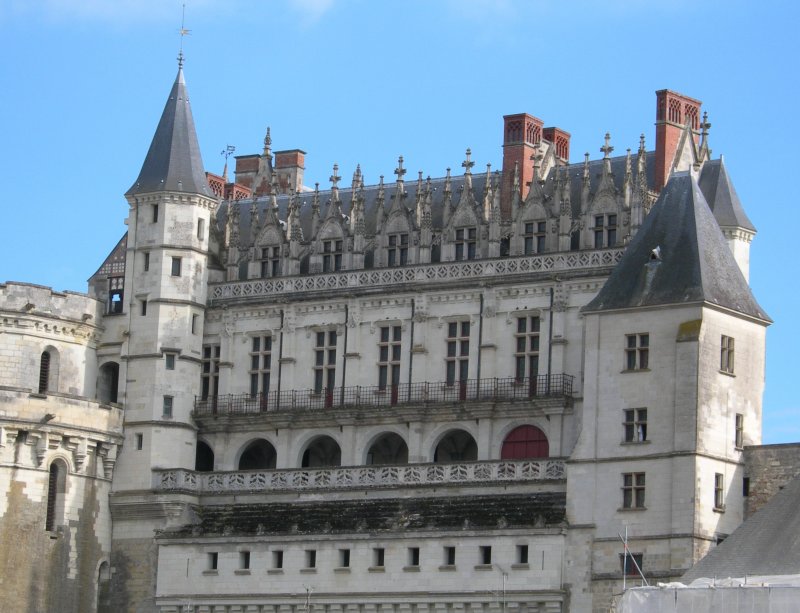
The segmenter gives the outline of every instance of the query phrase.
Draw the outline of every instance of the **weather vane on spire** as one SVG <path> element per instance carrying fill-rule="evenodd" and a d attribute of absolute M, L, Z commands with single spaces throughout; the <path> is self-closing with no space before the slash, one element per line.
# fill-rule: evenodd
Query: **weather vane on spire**
<path fill-rule="evenodd" d="M 191 31 L 185 28 L 185 2 L 182 5 L 182 18 L 180 31 L 180 47 L 178 59 L 179 68 L 182 68 L 184 59 L 182 48 L 183 48 L 183 41 L 185 36 L 189 35 Z"/>

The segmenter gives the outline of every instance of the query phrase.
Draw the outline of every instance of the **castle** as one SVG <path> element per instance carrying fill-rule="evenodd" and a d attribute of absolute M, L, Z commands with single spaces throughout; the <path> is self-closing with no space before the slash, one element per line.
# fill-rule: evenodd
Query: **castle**
<path fill-rule="evenodd" d="M 539 613 L 605 611 L 627 574 L 664 582 L 678 578 L 745 518 L 744 447 L 760 444 L 766 326 L 771 322 L 748 289 L 749 247 L 756 230 L 745 214 L 722 159 L 712 159 L 701 102 L 670 90 L 657 91 L 655 146 L 615 156 L 607 134 L 599 159 L 570 163 L 570 134 L 527 113 L 503 117 L 503 172 L 477 171 L 468 149 L 457 173 L 408 180 L 401 156 L 392 179 L 368 185 L 357 167 L 348 188 L 334 165 L 329 189 L 303 187 L 304 150 L 273 151 L 269 132 L 261 154 L 237 157 L 234 180 L 207 172 L 202 161 L 181 66 L 142 167 L 125 197 L 129 205 L 127 232 L 90 280 L 88 295 L 11 282 L 0 286 L 0 531 L 0 592 L 9 611 L 209 613 Z"/>

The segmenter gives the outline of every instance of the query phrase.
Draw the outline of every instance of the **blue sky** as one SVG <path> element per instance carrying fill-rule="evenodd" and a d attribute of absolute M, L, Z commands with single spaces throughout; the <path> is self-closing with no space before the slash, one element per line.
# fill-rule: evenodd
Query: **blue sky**
<path fill-rule="evenodd" d="M 637 147 L 640 132 L 654 144 L 655 89 L 670 88 L 701 100 L 712 124 L 710 142 L 714 157 L 723 154 L 741 200 L 758 231 L 751 250 L 751 284 L 760 303 L 775 321 L 768 331 L 767 386 L 764 401 L 764 443 L 800 441 L 800 404 L 792 383 L 800 331 L 798 273 L 792 273 L 797 230 L 795 206 L 799 37 L 800 10 L 795 2 L 729 0 L 652 2 L 645 0 L 438 0 L 186 0 L 185 72 L 205 165 L 212 172 L 222 173 L 221 151 L 230 143 L 242 154 L 259 152 L 266 127 L 271 125 L 274 149 L 300 148 L 306 150 L 306 184 L 326 184 L 335 161 L 347 183 L 359 162 L 369 184 L 391 174 L 402 153 L 410 175 L 442 176 L 447 166 L 458 169 L 468 146 L 478 169 L 501 164 L 502 114 L 529 112 L 572 133 L 571 160 L 588 151 L 596 158 L 608 130 L 617 154 Z M 178 0 L 0 0 L 0 109 L 4 223 L 0 245 L 0 280 L 17 280 L 79 291 L 125 231 L 126 203 L 122 195 L 137 176 L 175 74 L 182 2 Z"/>

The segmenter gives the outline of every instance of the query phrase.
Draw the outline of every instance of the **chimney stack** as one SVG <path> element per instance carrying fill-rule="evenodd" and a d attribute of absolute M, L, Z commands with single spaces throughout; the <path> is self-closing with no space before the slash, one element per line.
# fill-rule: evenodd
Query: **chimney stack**
<path fill-rule="evenodd" d="M 511 213 L 514 167 L 518 164 L 520 179 L 521 198 L 524 199 L 529 189 L 529 185 L 533 178 L 533 162 L 531 158 L 537 144 L 542 140 L 543 121 L 526 113 L 517 114 L 504 116 L 503 166 L 502 170 L 503 178 L 501 196 L 501 214 L 503 218 L 510 219 Z"/>
<path fill-rule="evenodd" d="M 299 191 L 302 189 L 304 174 L 304 157 L 306 152 L 299 149 L 275 151 L 275 171 L 278 175 L 278 179 L 281 193 L 287 193 L 292 190 Z"/>
<path fill-rule="evenodd" d="M 656 134 L 655 179 L 654 188 L 659 191 L 663 188 L 667 181 L 673 165 L 675 156 L 683 129 L 688 122 L 693 132 L 695 143 L 699 137 L 700 111 L 702 102 L 673 91 L 665 89 L 656 92 L 657 100 Z"/>

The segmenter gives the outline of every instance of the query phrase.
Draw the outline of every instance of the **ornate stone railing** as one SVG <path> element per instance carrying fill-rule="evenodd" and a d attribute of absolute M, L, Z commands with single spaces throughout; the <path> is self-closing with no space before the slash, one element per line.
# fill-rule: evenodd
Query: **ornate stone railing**
<path fill-rule="evenodd" d="M 444 281 L 580 269 L 604 268 L 615 265 L 622 256 L 623 248 L 579 251 L 461 262 L 452 262 L 316 274 L 269 278 L 221 283 L 210 286 L 210 300 L 215 303 L 246 298 L 276 298 L 284 294 L 365 288 L 386 287 L 410 283 L 425 283 L 438 284 Z"/>
<path fill-rule="evenodd" d="M 526 459 L 443 464 L 381 465 L 309 469 L 267 470 L 220 472 L 199 472 L 182 469 L 153 470 L 153 489 L 164 491 L 185 491 L 203 494 L 224 494 L 241 492 L 258 493 L 323 489 L 375 488 L 409 486 L 511 482 L 529 482 L 559 480 L 566 478 L 564 460 L 560 458 Z"/>

